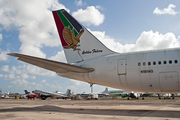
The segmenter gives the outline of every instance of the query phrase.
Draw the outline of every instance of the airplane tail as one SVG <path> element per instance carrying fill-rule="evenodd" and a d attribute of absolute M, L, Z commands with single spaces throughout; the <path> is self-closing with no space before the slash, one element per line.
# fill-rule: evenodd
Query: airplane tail
<path fill-rule="evenodd" d="M 0 94 L 2 94 L 2 90 L 0 88 Z"/>
<path fill-rule="evenodd" d="M 107 86 L 106 89 L 101 93 L 109 93 Z"/>
<path fill-rule="evenodd" d="M 68 89 L 65 95 L 69 97 L 71 95 L 71 91 L 72 90 Z"/>
<path fill-rule="evenodd" d="M 110 50 L 104 45 L 92 34 L 83 26 L 74 19 L 66 10 L 62 9 L 61 10 L 53 11 L 52 11 L 55 21 L 59 35 L 61 41 L 66 57 L 68 63 L 73 63 L 82 61 L 110 54 L 114 53 L 114 52 Z"/>
<path fill-rule="evenodd" d="M 25 94 L 29 94 L 31 93 L 26 90 L 24 90 Z"/>

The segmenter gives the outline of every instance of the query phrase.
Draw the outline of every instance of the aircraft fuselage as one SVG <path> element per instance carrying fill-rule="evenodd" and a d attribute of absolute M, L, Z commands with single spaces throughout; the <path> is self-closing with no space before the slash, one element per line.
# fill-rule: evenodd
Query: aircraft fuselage
<path fill-rule="evenodd" d="M 84 67 L 89 68 L 93 68 L 96 70 L 95 71 L 88 73 L 77 73 L 71 72 L 63 74 L 58 74 L 61 76 L 67 77 L 73 79 L 84 81 L 93 84 L 97 84 L 115 88 L 139 92 L 162 93 L 178 93 L 180 90 L 179 74 L 180 68 L 180 49 L 178 48 L 179 49 L 175 49 L 157 50 L 153 51 L 135 52 L 119 54 L 114 54 L 103 56 L 93 59 L 91 59 L 74 64 L 75 65 Z"/>

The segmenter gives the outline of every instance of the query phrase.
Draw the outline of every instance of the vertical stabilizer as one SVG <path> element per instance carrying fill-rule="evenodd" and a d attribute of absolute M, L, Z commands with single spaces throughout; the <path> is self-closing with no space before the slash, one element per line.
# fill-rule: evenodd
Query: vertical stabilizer
<path fill-rule="evenodd" d="M 31 93 L 26 90 L 24 90 L 25 94 L 29 94 Z"/>
<path fill-rule="evenodd" d="M 68 89 L 65 95 L 68 97 L 71 95 L 71 91 L 72 90 Z"/>
<path fill-rule="evenodd" d="M 71 63 L 78 62 L 90 59 L 101 56 L 106 55 L 114 53 L 105 46 L 93 35 L 85 28 L 72 17 L 68 12 L 63 9 L 61 10 L 53 11 L 53 14 L 57 28 L 61 41 L 68 63 Z"/>
<path fill-rule="evenodd" d="M 106 89 L 101 93 L 105 93 L 109 94 L 108 88 L 106 86 Z"/>

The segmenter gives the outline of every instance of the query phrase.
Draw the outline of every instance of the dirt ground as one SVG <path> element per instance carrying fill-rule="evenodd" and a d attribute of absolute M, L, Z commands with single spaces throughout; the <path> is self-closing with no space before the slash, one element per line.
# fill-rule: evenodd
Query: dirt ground
<path fill-rule="evenodd" d="M 165 99 L 158 100 L 160 99 L 151 100 L 153 99 L 143 100 L 82 100 L 78 101 L 66 100 L 57 100 L 53 99 L 43 100 L 35 99 L 37 100 L 17 99 L 0 99 L 0 120 L 80 120 L 78 119 L 87 120 L 97 119 L 100 120 L 120 120 L 118 119 L 125 120 L 175 120 L 179 119 L 180 120 L 180 99 L 174 99 L 176 100 L 168 99 L 163 100 Z"/>

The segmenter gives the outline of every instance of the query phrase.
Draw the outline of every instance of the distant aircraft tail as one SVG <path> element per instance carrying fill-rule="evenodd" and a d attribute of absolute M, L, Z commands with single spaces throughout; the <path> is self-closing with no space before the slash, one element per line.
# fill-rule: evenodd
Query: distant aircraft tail
<path fill-rule="evenodd" d="M 107 93 L 108 95 L 109 92 L 107 86 L 106 89 L 101 93 Z"/>
<path fill-rule="evenodd" d="M 29 94 L 31 93 L 26 90 L 24 90 L 25 94 Z"/>
<path fill-rule="evenodd" d="M 68 97 L 71 95 L 71 91 L 72 90 L 68 89 L 65 95 Z"/>
<path fill-rule="evenodd" d="M 62 9 L 60 10 L 54 11 L 52 12 L 54 17 L 57 28 L 61 41 L 66 57 L 68 63 L 73 63 L 82 61 L 90 59 L 97 57 L 106 55 L 114 53 L 114 52 L 110 50 L 105 46 L 93 35 L 84 27 L 73 18 L 66 10 Z"/>

